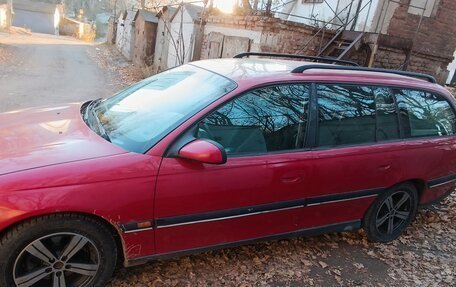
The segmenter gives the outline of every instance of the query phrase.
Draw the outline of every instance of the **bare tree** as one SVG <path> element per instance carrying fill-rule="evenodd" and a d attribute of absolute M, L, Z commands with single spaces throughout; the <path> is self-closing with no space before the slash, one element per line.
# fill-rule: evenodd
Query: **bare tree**
<path fill-rule="evenodd" d="M 259 0 L 254 0 L 253 3 L 253 8 L 252 6 L 253 10 L 258 10 L 258 8 Z"/>
<path fill-rule="evenodd" d="M 272 4 L 273 0 L 267 0 L 266 7 L 266 13 L 269 13 L 267 14 L 271 13 Z"/>
<path fill-rule="evenodd" d="M 177 9 L 176 14 L 166 13 L 161 13 L 160 17 L 164 25 L 165 41 L 169 41 L 170 46 L 175 53 L 177 65 L 184 64 L 186 60 L 192 51 L 192 45 L 195 38 L 191 39 L 190 43 L 186 43 L 184 29 L 184 14 L 187 4 L 182 0 L 167 1 L 165 0 L 151 0 L 146 5 L 146 9 L 152 10 L 157 12 L 167 10 L 171 8 Z M 204 3 L 202 15 L 210 3 L 204 0 Z M 174 21 L 179 18 L 179 21 Z"/>

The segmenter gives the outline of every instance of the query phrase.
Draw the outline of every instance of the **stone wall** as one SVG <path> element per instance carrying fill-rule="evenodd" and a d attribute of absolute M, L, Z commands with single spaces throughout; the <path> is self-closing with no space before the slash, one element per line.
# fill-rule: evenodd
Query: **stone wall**
<path fill-rule="evenodd" d="M 212 16 L 207 19 L 204 33 L 201 52 L 201 59 L 211 58 L 211 50 L 215 46 L 211 45 L 211 33 L 217 33 L 223 36 L 247 38 L 251 41 L 249 51 L 256 52 L 268 52 L 312 55 L 316 55 L 320 47 L 325 45 L 335 34 L 331 31 L 326 31 L 324 35 L 321 33 L 315 37 L 313 36 L 317 33 L 318 28 L 302 24 L 264 16 Z M 220 49 L 223 49 L 223 43 L 220 43 Z M 223 38 L 218 37 L 220 42 Z M 236 51 L 239 52 L 248 52 L 246 51 Z M 306 46 L 307 42 L 310 45 Z"/>
<path fill-rule="evenodd" d="M 329 30 L 314 36 L 317 32 L 318 28 L 302 24 L 264 16 L 211 16 L 207 20 L 204 32 L 201 55 L 202 59 L 223 57 L 228 55 L 222 50 L 231 49 L 229 56 L 242 52 L 267 52 L 312 55 L 316 55 L 321 48 L 334 36 L 334 32 Z M 441 0 L 442 7 L 436 10 L 436 14 L 428 19 L 424 19 L 414 47 L 408 70 L 435 75 L 439 82 L 443 82 L 447 74 L 446 68 L 453 58 L 453 54 L 456 44 L 456 17 L 451 18 L 445 9 L 454 9 L 456 2 Z M 399 39 L 413 39 L 413 29 L 417 29 L 417 15 L 409 14 L 406 5 L 398 7 L 390 23 L 389 36 Z M 390 69 L 399 69 L 405 62 L 407 50 L 400 47 L 385 47 L 380 46 L 375 56 L 374 67 Z M 370 55 L 366 45 L 359 50 L 352 53 L 349 59 L 363 66 L 367 65 Z M 239 45 L 235 47 L 227 47 L 227 38 L 237 37 L 241 39 L 247 39 L 251 42 L 246 50 L 246 45 Z M 430 36 L 432 29 L 436 29 L 435 35 Z"/>
<path fill-rule="evenodd" d="M 0 29 L 9 29 L 11 25 L 12 20 L 12 16 L 10 6 L 7 4 L 0 4 Z"/>
<path fill-rule="evenodd" d="M 423 54 L 424 53 L 415 53 L 411 58 L 410 63 L 408 66 L 408 70 L 423 73 L 432 74 L 438 77 L 442 74 L 446 74 L 446 68 L 451 60 L 450 58 L 446 58 Z M 406 56 L 405 52 L 399 49 L 385 48 L 381 48 L 378 52 L 375 59 L 374 66 L 382 68 L 397 69 L 405 62 Z"/>
<path fill-rule="evenodd" d="M 456 47 L 456 0 L 437 0 L 435 6 L 433 13 L 428 17 L 423 17 L 422 23 L 416 38 L 414 48 L 415 52 L 434 56 L 452 58 Z M 410 0 L 400 0 L 401 3 L 395 11 L 390 23 L 387 34 L 392 36 L 410 39 L 415 35 L 421 16 L 408 13 Z"/>
<path fill-rule="evenodd" d="M 452 0 L 437 0 L 434 9 L 429 17 L 423 17 L 420 28 L 418 29 L 421 16 L 413 14 L 408 12 L 410 0 L 401 0 L 392 17 L 387 32 L 388 36 L 405 39 L 414 40 L 412 48 L 412 55 L 407 69 L 411 71 L 430 74 L 435 76 L 439 82 L 443 84 L 448 76 L 447 66 L 453 61 L 453 54 L 456 48 L 456 1 Z M 375 57 L 374 67 L 397 69 L 405 62 L 407 51 L 399 48 L 380 47 Z"/>
<path fill-rule="evenodd" d="M 74 19 L 63 17 L 60 22 L 59 29 L 60 35 L 71 36 L 82 40 L 92 42 L 95 38 L 96 32 L 93 28 L 89 23 L 85 23 Z"/>
<path fill-rule="evenodd" d="M 232 43 L 241 43 L 243 38 L 250 40 L 247 51 L 258 52 L 269 52 L 314 55 L 334 36 L 334 32 L 329 30 L 319 34 L 315 37 L 318 28 L 294 22 L 263 16 L 210 16 L 207 20 L 204 31 L 201 53 L 202 59 L 228 56 L 222 50 L 230 49 L 229 56 L 241 52 L 246 52 L 246 45 L 238 45 L 238 47 L 227 47 L 227 38 L 240 37 L 239 41 Z M 435 9 L 429 18 L 424 16 L 413 46 L 413 51 L 407 70 L 434 75 L 442 84 L 448 76 L 447 66 L 453 59 L 453 54 L 456 48 L 456 0 L 437 0 Z M 399 43 L 396 39 L 412 42 L 420 20 L 420 16 L 408 13 L 410 0 L 400 0 L 400 5 L 398 5 L 390 21 L 386 36 Z M 379 46 L 373 65 L 375 67 L 391 69 L 399 69 L 405 62 L 407 55 L 407 47 L 399 45 L 393 46 Z M 364 46 L 363 48 L 352 53 L 348 59 L 363 65 L 367 65 L 370 56 L 368 47 Z M 310 44 L 305 47 L 306 43 Z"/>

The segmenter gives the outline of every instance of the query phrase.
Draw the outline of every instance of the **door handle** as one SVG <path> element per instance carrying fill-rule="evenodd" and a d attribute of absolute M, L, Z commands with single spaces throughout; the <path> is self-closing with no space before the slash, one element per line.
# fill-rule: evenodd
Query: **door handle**
<path fill-rule="evenodd" d="M 384 164 L 386 165 L 381 165 L 380 164 L 379 169 L 385 171 L 390 169 L 391 167 L 391 165 L 389 164 Z"/>
<path fill-rule="evenodd" d="M 297 182 L 301 181 L 302 177 L 301 176 L 297 176 L 295 177 L 285 177 L 281 179 L 282 183 L 289 184 L 293 183 L 297 183 Z"/>

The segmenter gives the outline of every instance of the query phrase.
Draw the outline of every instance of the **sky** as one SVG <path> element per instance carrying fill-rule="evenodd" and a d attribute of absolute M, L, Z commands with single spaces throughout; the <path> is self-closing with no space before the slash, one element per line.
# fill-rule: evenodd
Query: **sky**
<path fill-rule="evenodd" d="M 236 3 L 236 0 L 214 0 L 214 6 L 216 7 L 222 11 L 228 13 L 232 12 L 234 4 Z"/>

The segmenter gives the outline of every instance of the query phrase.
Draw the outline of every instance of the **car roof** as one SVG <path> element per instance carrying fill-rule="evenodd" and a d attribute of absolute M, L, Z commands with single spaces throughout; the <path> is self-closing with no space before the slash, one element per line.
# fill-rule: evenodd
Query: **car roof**
<path fill-rule="evenodd" d="M 256 58 L 229 58 L 227 59 L 215 59 L 192 62 L 191 64 L 214 72 L 224 76 L 234 81 L 240 85 L 248 85 L 252 86 L 259 85 L 271 82 L 302 81 L 327 82 L 354 83 L 376 84 L 381 85 L 409 87 L 425 89 L 430 89 L 441 93 L 448 94 L 446 90 L 439 85 L 423 79 L 396 74 L 372 71 L 335 70 L 327 69 L 313 69 L 307 70 L 302 73 L 292 73 L 291 71 L 296 68 L 305 65 L 315 65 L 315 62 L 311 62 L 291 60 Z M 317 63 L 318 65 L 333 66 L 337 65 Z"/>

